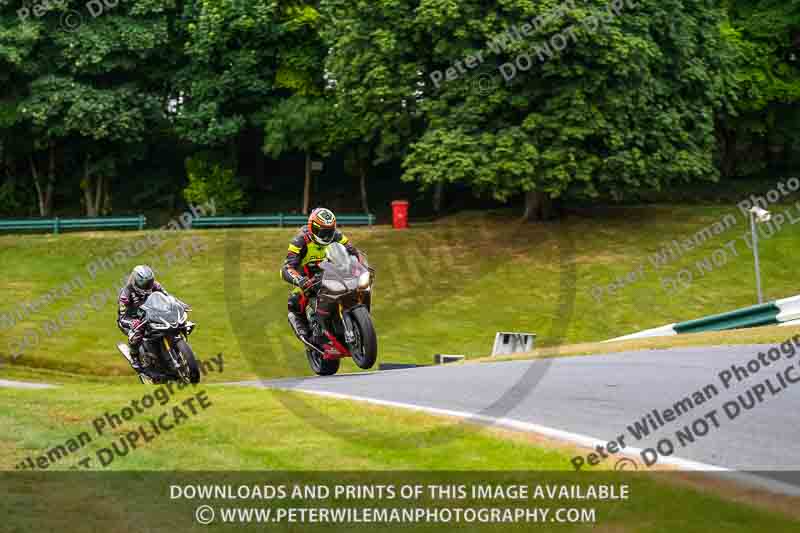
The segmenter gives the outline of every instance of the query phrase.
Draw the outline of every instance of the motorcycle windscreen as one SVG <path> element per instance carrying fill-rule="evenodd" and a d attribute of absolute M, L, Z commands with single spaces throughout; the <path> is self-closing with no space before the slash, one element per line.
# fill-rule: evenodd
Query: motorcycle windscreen
<path fill-rule="evenodd" d="M 345 247 L 339 243 L 333 243 L 326 249 L 326 257 L 327 261 L 338 267 L 345 268 L 351 264 L 349 260 L 350 256 Z"/>
<path fill-rule="evenodd" d="M 355 257 L 349 254 L 344 246 L 338 243 L 333 243 L 328 249 L 326 255 L 328 259 L 319 266 L 324 271 L 323 282 L 333 280 L 345 285 L 348 290 L 355 290 L 358 286 L 358 277 L 367 269 L 361 265 Z"/>
<path fill-rule="evenodd" d="M 150 295 L 142 306 L 142 308 L 145 312 L 148 320 L 158 322 L 165 321 L 170 324 L 175 324 L 179 321 L 181 309 L 179 305 L 173 300 L 161 293 L 156 292 Z"/>

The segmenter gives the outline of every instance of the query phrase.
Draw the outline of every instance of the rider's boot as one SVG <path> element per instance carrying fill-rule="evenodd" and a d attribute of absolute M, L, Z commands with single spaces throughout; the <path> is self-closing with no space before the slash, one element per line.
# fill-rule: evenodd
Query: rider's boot
<path fill-rule="evenodd" d="M 301 314 L 292 312 L 288 312 L 288 320 L 290 325 L 296 336 L 302 340 L 308 340 L 309 336 L 309 331 L 307 322 L 306 318 Z"/>
<path fill-rule="evenodd" d="M 128 346 L 132 367 L 136 372 L 141 372 L 144 370 L 144 366 L 142 362 L 140 351 L 141 343 L 129 342 Z"/>
<path fill-rule="evenodd" d="M 315 345 L 319 346 L 323 346 L 327 340 L 327 338 L 324 334 L 322 327 L 318 321 L 314 321 L 312 325 L 312 338 Z"/>

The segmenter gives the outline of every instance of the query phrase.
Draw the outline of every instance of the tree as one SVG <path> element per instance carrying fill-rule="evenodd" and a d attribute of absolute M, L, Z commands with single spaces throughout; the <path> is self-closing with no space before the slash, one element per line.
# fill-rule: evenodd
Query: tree
<path fill-rule="evenodd" d="M 718 176 L 713 163 L 714 111 L 723 104 L 724 87 L 718 72 L 727 68 L 728 57 L 719 30 L 722 17 L 717 9 L 696 3 L 639 1 L 635 8 L 612 14 L 606 1 L 570 2 L 430 2 L 352 2 L 326 0 L 338 22 L 329 32 L 335 37 L 329 64 L 343 100 L 358 116 L 382 130 L 380 147 L 400 145 L 406 179 L 428 187 L 458 181 L 502 201 L 526 192 L 528 217 L 547 217 L 551 199 L 567 196 L 622 196 L 631 191 L 699 179 L 714 180 Z M 431 76 L 481 52 L 481 60 L 450 82 Z M 549 14 L 554 8 L 560 11 L 524 38 L 509 37 L 508 29 Z M 518 72 L 505 83 L 500 72 L 509 73 L 509 65 Z M 487 81 L 495 87 L 485 91 Z"/>
<path fill-rule="evenodd" d="M 724 177 L 754 175 L 771 165 L 778 171 L 791 168 L 799 161 L 795 155 L 800 149 L 800 54 L 800 0 L 777 2 L 762 0 L 758 1 L 729 1 L 729 20 L 724 27 L 725 35 L 737 54 L 737 68 L 735 72 L 736 107 L 732 112 L 720 114 L 718 128 L 720 166 Z"/>
<path fill-rule="evenodd" d="M 345 150 L 345 168 L 347 173 L 352 176 L 356 176 L 359 180 L 359 189 L 361 200 L 361 207 L 365 214 L 370 214 L 367 184 L 371 158 L 371 146 L 368 144 L 353 144 Z"/>
<path fill-rule="evenodd" d="M 327 131 L 330 123 L 328 103 L 322 97 L 307 97 L 298 95 L 281 102 L 270 114 L 265 123 L 265 139 L 264 150 L 270 156 L 276 158 L 289 151 L 302 151 L 305 155 L 305 165 L 304 190 L 302 208 L 303 215 L 309 213 L 311 198 L 311 159 L 313 153 L 320 153 L 326 150 Z"/>
<path fill-rule="evenodd" d="M 326 95 L 323 65 L 325 49 L 318 33 L 320 18 L 318 11 L 310 5 L 301 2 L 286 9 L 280 19 L 280 30 L 284 37 L 285 48 L 279 57 L 279 64 L 276 77 L 276 84 L 284 98 L 276 103 L 267 113 L 265 122 L 264 151 L 275 159 L 288 152 L 301 150 L 305 155 L 304 189 L 302 207 L 303 214 L 309 214 L 311 199 L 312 154 L 326 154 L 330 148 L 328 140 L 332 122 L 332 101 Z"/>
<path fill-rule="evenodd" d="M 177 126 L 181 136 L 200 146 L 218 148 L 226 145 L 234 155 L 244 135 L 260 140 L 256 144 L 277 157 L 286 150 L 307 148 L 307 160 L 310 160 L 311 146 L 301 147 L 300 141 L 286 144 L 275 136 L 285 136 L 283 132 L 272 132 L 273 127 L 295 126 L 284 113 L 294 113 L 299 104 L 284 101 L 296 95 L 307 98 L 320 93 L 324 86 L 322 63 L 325 51 L 316 35 L 318 15 L 314 2 L 301 0 L 285 3 L 262 0 L 243 2 L 228 0 L 196 0 L 187 10 L 187 48 L 190 64 L 181 75 L 183 90 Z"/>
<path fill-rule="evenodd" d="M 189 185 L 183 192 L 183 196 L 189 203 L 202 204 L 214 203 L 216 211 L 222 214 L 240 214 L 247 203 L 240 185 L 235 178 L 232 170 L 217 163 L 211 158 L 202 155 L 187 159 L 186 163 Z"/>
<path fill-rule="evenodd" d="M 442 181 L 462 181 L 502 201 L 519 192 L 526 193 L 526 218 L 547 218 L 551 213 L 551 200 L 567 196 L 597 197 L 603 194 L 618 198 L 638 189 L 655 189 L 692 180 L 715 180 L 718 174 L 713 164 L 713 112 L 723 105 L 724 84 L 717 73 L 726 68 L 727 55 L 719 31 L 720 15 L 715 9 L 693 3 L 640 1 L 635 8 L 611 16 L 606 3 L 597 1 L 564 9 L 537 30 L 531 40 L 511 39 L 503 46 L 489 46 L 485 53 L 490 56 L 474 75 L 506 74 L 488 94 L 469 80 L 446 83 L 422 104 L 431 124 L 405 161 L 406 177 L 427 185 Z M 452 25 L 457 28 L 476 18 L 485 42 L 496 44 L 507 27 L 547 14 L 556 4 L 510 3 L 499 13 L 478 3 L 460 11 Z M 458 39 L 459 31 L 446 32 L 436 17 L 427 22 L 441 40 Z M 475 42 L 463 39 L 462 55 L 474 50 Z M 457 60 L 448 44 L 442 63 Z"/>
<path fill-rule="evenodd" d="M 2 28 L 11 27 L 11 33 L 0 29 L 0 47 L 7 62 L 19 64 L 22 50 L 26 51 L 27 61 L 13 73 L 17 127 L 26 128 L 32 141 L 27 159 L 38 195 L 41 215 L 50 213 L 57 174 L 75 176 L 80 182 L 86 213 L 93 217 L 110 205 L 111 182 L 121 164 L 142 154 L 141 145 L 146 135 L 164 125 L 169 91 L 167 80 L 174 61 L 169 50 L 172 43 L 170 29 L 175 12 L 161 3 L 143 3 L 116 5 L 112 8 L 100 3 L 68 0 L 63 2 L 46 2 L 23 17 L 7 5 L 2 12 Z M 46 168 L 46 186 L 42 182 L 42 167 Z"/>
<path fill-rule="evenodd" d="M 330 120 L 327 129 L 327 145 L 329 151 L 343 154 L 344 160 L 344 169 L 347 175 L 358 178 L 361 207 L 365 214 L 370 214 L 368 195 L 368 187 L 369 175 L 373 167 L 376 148 L 374 138 L 368 128 L 359 116 L 354 115 L 349 107 L 340 103 L 334 103 Z M 330 92 L 331 101 L 336 102 L 335 85 Z"/>
<path fill-rule="evenodd" d="M 82 172 L 80 185 L 84 198 L 86 215 L 93 216 L 101 214 L 104 203 L 109 203 L 111 180 L 116 174 L 117 163 L 130 157 L 130 153 L 125 153 L 125 149 L 134 150 L 134 144 L 143 140 L 150 122 L 148 115 L 158 115 L 158 101 L 127 87 L 108 89 L 98 89 L 90 85 L 78 82 L 71 78 L 51 76 L 40 78 L 31 84 L 31 94 L 23 103 L 22 112 L 40 133 L 37 137 L 42 147 L 46 147 L 49 154 L 49 182 L 54 183 L 55 161 L 55 148 L 59 143 L 70 142 L 73 149 L 81 153 L 80 162 Z M 36 166 L 31 158 L 32 172 L 36 178 Z"/>
<path fill-rule="evenodd" d="M 363 0 L 322 0 L 319 7 L 324 20 L 320 33 L 329 47 L 325 68 L 333 88 L 336 104 L 336 124 L 341 126 L 333 137 L 335 146 L 362 144 L 367 147 L 357 150 L 370 157 L 372 164 L 379 164 L 405 157 L 410 142 L 419 136 L 424 121 L 417 104 L 421 91 L 421 73 L 430 61 L 430 36 L 418 30 L 415 21 L 418 2 L 396 2 L 392 0 L 371 1 Z"/>
<path fill-rule="evenodd" d="M 31 181 L 36 191 L 36 207 L 40 216 L 49 216 L 52 210 L 55 179 L 53 170 L 49 174 L 47 183 L 43 189 L 35 159 L 35 146 L 41 146 L 21 111 L 22 102 L 27 93 L 27 85 L 44 67 L 35 54 L 37 44 L 41 38 L 41 27 L 37 25 L 22 24 L 19 17 L 10 8 L 0 9 L 0 85 L 4 90 L 0 97 L 0 150 L 6 178 L 5 195 L 9 198 L 10 190 L 15 188 L 16 174 L 22 166 L 29 168 Z M 50 150 L 51 169 L 54 155 Z"/>

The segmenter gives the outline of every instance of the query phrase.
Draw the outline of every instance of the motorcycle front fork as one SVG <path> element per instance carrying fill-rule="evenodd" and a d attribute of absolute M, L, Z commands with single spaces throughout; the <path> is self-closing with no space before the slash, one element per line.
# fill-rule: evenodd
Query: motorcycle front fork
<path fill-rule="evenodd" d="M 354 326 L 349 315 L 344 313 L 342 305 L 338 304 L 337 311 L 343 325 L 345 341 L 351 345 L 356 339 L 354 331 Z M 322 320 L 320 320 L 318 313 L 310 312 L 307 315 L 312 330 L 312 334 L 316 337 L 322 337 L 325 335 L 326 329 Z"/>
<path fill-rule="evenodd" d="M 340 307 L 340 314 L 344 328 L 345 340 L 347 344 L 351 345 L 355 342 L 356 338 L 354 330 L 354 325 L 349 313 L 347 314 L 342 313 Z"/>

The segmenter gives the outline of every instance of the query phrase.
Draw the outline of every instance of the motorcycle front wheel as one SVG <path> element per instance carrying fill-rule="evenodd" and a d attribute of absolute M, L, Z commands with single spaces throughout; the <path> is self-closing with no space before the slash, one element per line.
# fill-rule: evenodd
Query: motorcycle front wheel
<path fill-rule="evenodd" d="M 200 372 L 199 367 L 192 349 L 188 343 L 182 339 L 178 339 L 175 343 L 175 348 L 182 356 L 184 363 L 181 368 L 175 368 L 181 380 L 185 382 L 195 384 L 200 382 Z"/>
<path fill-rule="evenodd" d="M 354 309 L 351 313 L 355 323 L 356 329 L 356 338 L 355 345 L 357 349 L 352 351 L 352 357 L 357 366 L 362 369 L 369 369 L 373 367 L 377 358 L 377 337 L 370 314 L 366 307 L 359 307 Z"/>

